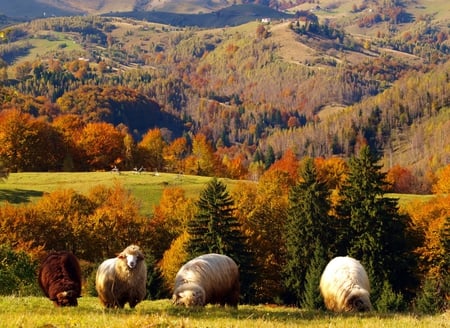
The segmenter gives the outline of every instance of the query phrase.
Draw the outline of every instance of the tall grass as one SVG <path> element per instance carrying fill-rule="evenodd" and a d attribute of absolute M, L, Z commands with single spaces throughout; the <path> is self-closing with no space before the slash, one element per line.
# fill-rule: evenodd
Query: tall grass
<path fill-rule="evenodd" d="M 172 306 L 169 300 L 145 301 L 141 303 L 134 309 L 105 310 L 101 307 L 98 299 L 91 297 L 83 297 L 79 299 L 79 306 L 75 308 L 56 308 L 49 300 L 42 297 L 19 297 L 9 296 L 0 298 L 0 327 L 107 327 L 111 328 L 146 327 L 183 327 L 187 328 L 226 327 L 258 328 L 273 327 L 281 328 L 294 327 L 365 327 L 369 328 L 390 327 L 438 328 L 446 326 L 450 317 L 450 313 L 434 316 L 419 317 L 407 314 L 397 314 L 381 315 L 376 313 L 362 314 L 335 314 L 327 312 L 307 311 L 296 308 L 273 306 L 240 306 L 238 310 L 214 306 L 198 309 L 186 309 Z"/>

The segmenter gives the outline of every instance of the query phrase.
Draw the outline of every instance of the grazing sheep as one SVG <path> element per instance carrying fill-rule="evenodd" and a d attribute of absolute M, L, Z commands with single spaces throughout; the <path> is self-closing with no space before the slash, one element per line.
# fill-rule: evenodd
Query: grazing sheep
<path fill-rule="evenodd" d="M 45 295 L 57 306 L 78 306 L 77 298 L 81 297 L 81 271 L 78 259 L 71 253 L 66 251 L 65 251 L 61 251 L 57 252 L 50 252 L 41 264 L 38 275 L 38 282 Z"/>
<path fill-rule="evenodd" d="M 196 306 L 204 306 L 207 304 L 220 304 L 221 306 L 228 305 L 237 307 L 239 299 L 240 287 L 238 266 L 229 256 L 213 253 L 203 255 L 193 259 L 182 266 L 176 275 L 173 295 L 172 300 L 174 305 L 183 305 L 187 307 Z"/>
<path fill-rule="evenodd" d="M 327 308 L 328 309 L 335 312 L 348 312 L 352 311 L 360 312 L 373 310 L 370 300 L 370 288 L 368 276 L 365 270 L 358 260 L 348 257 L 337 257 L 331 260 L 326 267 L 321 277 L 320 284 L 320 290 Z"/>
<path fill-rule="evenodd" d="M 143 300 L 146 294 L 146 290 L 147 270 L 143 253 L 139 247 L 135 245 L 130 245 L 121 252 L 117 257 L 105 260 L 99 267 L 96 274 L 96 288 L 100 300 L 103 305 L 108 308 L 123 308 L 126 303 L 129 303 L 130 308 L 134 308 L 137 304 Z"/>

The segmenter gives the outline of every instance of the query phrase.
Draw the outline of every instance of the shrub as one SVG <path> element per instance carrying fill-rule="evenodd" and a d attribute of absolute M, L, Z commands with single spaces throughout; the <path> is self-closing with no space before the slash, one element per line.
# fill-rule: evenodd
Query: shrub
<path fill-rule="evenodd" d="M 447 305 L 445 299 L 442 294 L 442 288 L 444 283 L 435 278 L 427 277 L 424 282 L 422 289 L 417 296 L 415 304 L 417 312 L 424 314 L 430 315 L 439 313 L 445 311 Z"/>
<path fill-rule="evenodd" d="M 395 293 L 392 289 L 392 287 L 389 282 L 385 281 L 379 298 L 376 303 L 376 307 L 379 312 L 387 313 L 388 312 L 397 312 L 406 311 L 407 305 L 401 293 Z"/>
<path fill-rule="evenodd" d="M 7 295 L 16 294 L 21 296 L 26 295 L 41 295 L 41 293 L 36 279 L 37 261 L 33 260 L 29 255 L 22 251 L 14 251 L 9 244 L 2 244 L 0 247 L 0 295 Z"/>

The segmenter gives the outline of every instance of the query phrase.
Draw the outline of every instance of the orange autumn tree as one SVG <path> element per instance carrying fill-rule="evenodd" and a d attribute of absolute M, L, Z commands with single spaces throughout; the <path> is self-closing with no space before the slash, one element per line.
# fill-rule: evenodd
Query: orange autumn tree
<path fill-rule="evenodd" d="M 62 136 L 50 125 L 45 120 L 35 118 L 29 114 L 23 113 L 17 109 L 0 111 L 0 161 L 13 172 L 22 171 L 39 171 L 58 170 L 62 165 L 65 147 Z"/>
<path fill-rule="evenodd" d="M 419 269 L 422 274 L 437 278 L 442 274 L 443 258 L 445 254 L 445 249 L 441 236 L 446 221 L 450 216 L 450 195 L 442 195 L 425 202 L 413 202 L 407 205 L 406 209 L 412 220 L 414 230 L 422 237 L 422 243 L 416 250 L 420 261 Z"/>
<path fill-rule="evenodd" d="M 346 180 L 348 173 L 348 164 L 343 158 L 337 157 L 324 158 L 320 157 L 314 159 L 314 164 L 316 168 L 317 172 L 317 176 L 318 180 L 326 183 L 328 187 L 331 191 L 330 199 L 332 204 L 337 205 L 341 199 L 340 192 L 341 188 Z M 333 205 L 331 211 L 334 212 Z"/>
<path fill-rule="evenodd" d="M 247 177 L 248 175 L 248 171 L 245 166 L 244 163 L 244 155 L 240 154 L 231 159 L 226 155 L 224 156 L 222 160 L 222 164 L 225 166 L 226 170 L 226 176 L 232 179 L 242 179 Z"/>
<path fill-rule="evenodd" d="M 150 249 L 151 241 L 151 235 L 149 230 L 148 219 L 144 217 L 140 214 L 140 204 L 134 196 L 119 183 L 116 183 L 110 187 L 99 185 L 91 189 L 88 194 L 88 197 L 96 206 L 95 210 L 89 218 L 92 225 L 92 234 L 96 237 L 93 243 L 96 249 L 95 254 L 100 258 L 105 258 L 113 256 L 128 245 L 134 243 L 138 244 L 146 251 Z"/>
<path fill-rule="evenodd" d="M 437 172 L 437 180 L 435 184 L 433 185 L 432 189 L 433 193 L 438 194 L 449 194 L 450 192 L 450 164 L 449 164 Z"/>
<path fill-rule="evenodd" d="M 163 157 L 166 164 L 167 170 L 171 172 L 183 173 L 185 169 L 184 160 L 188 152 L 187 145 L 187 140 L 183 137 L 174 139 L 169 145 L 163 149 Z"/>
<path fill-rule="evenodd" d="M 414 187 L 417 183 L 415 178 L 409 169 L 396 164 L 387 172 L 386 179 L 390 186 L 391 186 L 392 192 L 399 193 L 410 193 L 414 192 Z"/>
<path fill-rule="evenodd" d="M 64 157 L 63 166 L 63 171 L 79 171 L 83 169 L 83 164 L 84 156 L 82 150 L 77 147 L 78 140 L 80 140 L 81 134 L 85 125 L 81 117 L 73 114 L 66 114 L 64 115 L 59 115 L 53 120 L 52 125 L 61 135 L 65 145 L 65 148 L 63 152 Z"/>
<path fill-rule="evenodd" d="M 77 145 L 82 151 L 89 169 L 94 170 L 102 170 L 109 169 L 121 162 L 125 156 L 124 137 L 112 124 L 102 122 L 98 123 L 88 123 L 83 129 L 78 140 Z"/>
<path fill-rule="evenodd" d="M 287 182 L 291 187 L 297 182 L 299 177 L 298 173 L 299 167 L 299 162 L 295 154 L 292 150 L 293 149 L 289 149 L 284 152 L 283 156 L 272 164 L 264 175 L 267 176 L 271 176 L 273 172 L 279 171 L 285 174 L 287 178 Z"/>
<path fill-rule="evenodd" d="M 36 241 L 35 238 L 36 233 L 35 216 L 31 206 L 18 206 L 6 203 L 0 207 L 0 244 L 9 244 L 15 248 L 20 248 L 28 253 L 33 252 L 41 247 Z"/>
<path fill-rule="evenodd" d="M 152 232 L 152 238 L 154 246 L 153 253 L 157 260 L 161 259 L 164 251 L 168 249 L 173 240 L 183 233 L 186 229 L 188 221 L 192 219 L 195 207 L 193 200 L 186 197 L 184 189 L 176 187 L 172 188 L 164 188 L 159 204 L 154 207 L 154 213 L 149 224 L 149 228 Z"/>
<path fill-rule="evenodd" d="M 93 225 L 89 218 L 94 213 L 95 205 L 85 196 L 78 193 L 71 189 L 60 189 L 44 195 L 33 207 L 33 211 L 35 215 L 32 221 L 30 229 L 34 231 L 34 239 L 37 244 L 44 246 L 47 251 L 64 249 L 70 251 L 83 258 L 92 260 L 91 254 L 95 253 L 95 248 L 90 247 L 95 245 L 94 240 L 97 238 L 93 234 Z"/>

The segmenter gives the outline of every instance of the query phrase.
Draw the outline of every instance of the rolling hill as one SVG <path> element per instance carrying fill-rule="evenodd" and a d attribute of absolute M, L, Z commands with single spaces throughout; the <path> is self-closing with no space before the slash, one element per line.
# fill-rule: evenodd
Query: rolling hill
<path fill-rule="evenodd" d="M 266 153 L 271 147 L 279 158 L 287 148 L 294 149 L 299 156 L 350 156 L 363 139 L 384 152 L 384 162 L 388 168 L 398 164 L 409 168 L 423 177 L 430 170 L 434 172 L 448 162 L 450 150 L 441 142 L 448 137 L 448 109 L 450 105 L 446 75 L 450 51 L 448 18 L 450 5 L 445 0 L 427 1 L 402 1 L 401 6 L 385 5 L 380 1 L 336 2 L 323 0 L 318 6 L 299 1 L 289 8 L 290 15 L 265 6 L 255 5 L 228 6 L 227 2 L 210 1 L 211 6 L 202 10 L 202 14 L 189 14 L 189 10 L 177 7 L 181 12 L 130 10 L 128 5 L 106 15 L 43 18 L 11 25 L 4 29 L 0 53 L 3 71 L 3 84 L 30 96 L 45 96 L 55 103 L 67 93 L 79 89 L 81 85 L 122 85 L 133 89 L 158 103 L 165 112 L 173 116 L 179 122 L 171 126 L 161 123 L 160 128 L 168 129 L 173 136 L 201 132 L 206 134 L 214 146 L 236 147 L 250 163 L 257 152 Z M 75 71 L 80 60 L 86 61 L 89 69 L 84 73 Z M 121 113 L 134 105 L 117 104 L 111 111 Z M 129 125 L 140 133 L 146 129 L 143 121 Z M 273 17 L 268 23 L 262 25 L 260 17 Z M 56 61 L 60 63 L 59 72 L 50 66 Z M 167 8 L 177 2 L 161 1 Z M 155 2 L 139 1 L 140 6 Z M 183 7 L 195 2 L 185 1 Z M 100 8 L 95 1 L 89 4 Z M 53 2 L 63 6 L 64 1 Z M 104 2 L 112 6 L 115 1 Z"/>

